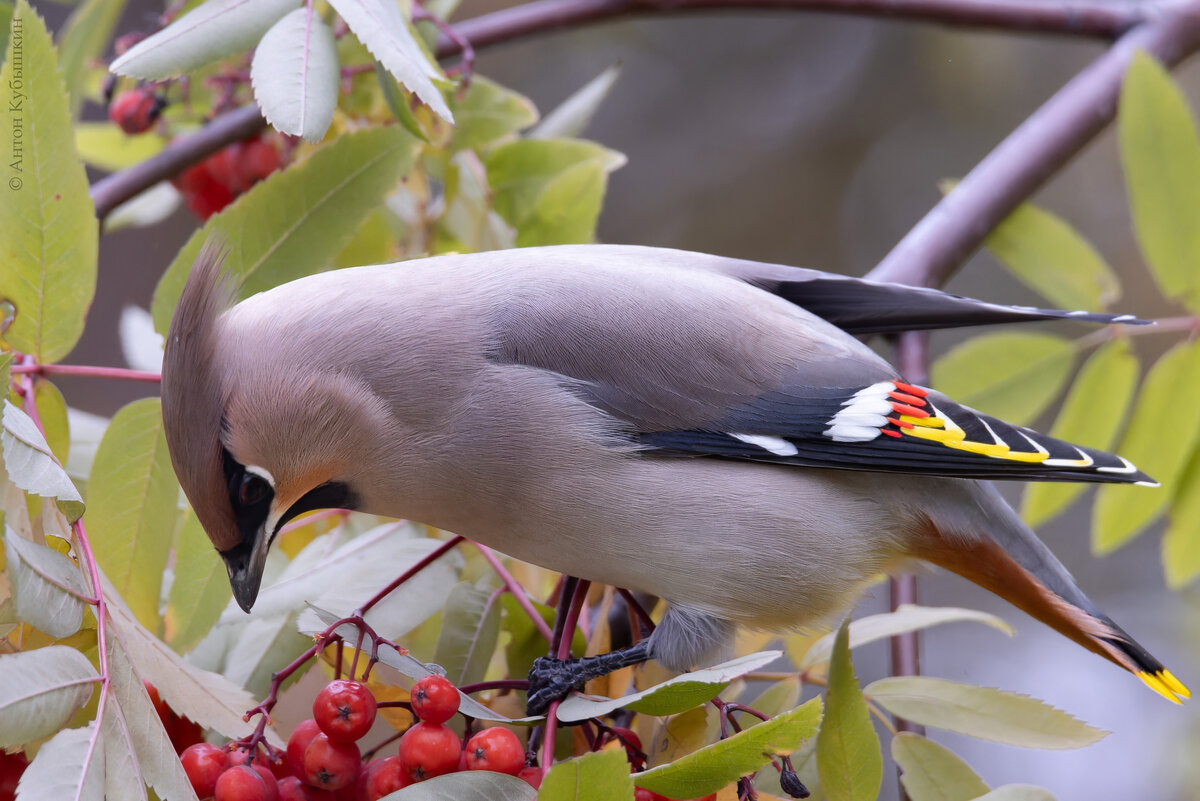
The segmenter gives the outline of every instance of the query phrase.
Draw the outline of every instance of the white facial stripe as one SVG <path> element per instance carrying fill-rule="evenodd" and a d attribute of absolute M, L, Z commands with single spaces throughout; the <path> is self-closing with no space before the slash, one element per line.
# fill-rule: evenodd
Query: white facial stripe
<path fill-rule="evenodd" d="M 746 443 L 759 447 L 775 455 L 784 457 L 797 455 L 798 449 L 791 443 L 778 437 L 760 435 L 740 434 L 729 434 L 735 438 Z"/>
<path fill-rule="evenodd" d="M 275 481 L 269 471 L 261 467 L 253 465 L 245 465 L 244 468 L 245 472 L 255 475 L 264 480 L 274 489 L 275 487 Z"/>

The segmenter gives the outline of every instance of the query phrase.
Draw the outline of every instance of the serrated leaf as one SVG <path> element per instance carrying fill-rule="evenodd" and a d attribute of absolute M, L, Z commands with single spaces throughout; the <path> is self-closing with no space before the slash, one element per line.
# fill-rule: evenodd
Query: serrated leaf
<path fill-rule="evenodd" d="M 650 715 L 663 716 L 679 713 L 711 700 L 735 679 L 745 674 L 762 668 L 782 655 L 780 651 L 766 651 L 736 658 L 715 666 L 682 674 L 642 691 L 619 698 L 613 699 L 574 694 L 563 700 L 557 715 L 559 720 L 571 722 L 602 716 L 622 707 Z"/>
<path fill-rule="evenodd" d="M 1056 398 L 1068 379 L 1075 353 L 1074 343 L 1055 335 L 1036 333 L 999 333 L 975 337 L 954 348 L 933 364 L 932 375 L 934 386 L 960 403 L 1018 425 L 1026 425 L 1039 415 Z"/>
<path fill-rule="evenodd" d="M 104 776 L 105 782 L 104 801 L 143 801 L 147 798 L 144 778 L 141 773 L 130 734 L 130 723 L 119 702 L 109 696 L 106 701 L 100 726 L 104 747 Z"/>
<path fill-rule="evenodd" d="M 607 174 L 625 163 L 624 155 L 587 141 L 563 139 L 532 140 L 523 139 L 496 147 L 487 155 L 486 162 L 488 182 L 492 188 L 495 210 L 510 223 L 520 229 L 535 215 L 539 199 L 549 184 L 565 172 L 582 164 L 593 163 L 599 164 Z"/>
<path fill-rule="evenodd" d="M 76 114 L 85 91 L 91 63 L 102 57 L 116 25 L 126 4 L 124 0 L 84 0 L 76 8 L 63 26 L 60 37 L 61 69 L 66 87 L 70 93 L 72 116 Z"/>
<path fill-rule="evenodd" d="M 279 131 L 314 142 L 321 141 L 332 121 L 337 102 L 340 73 L 335 41 L 332 32 L 311 7 L 295 9 L 275 23 L 258 44 L 252 62 L 250 75 L 255 98 L 268 122 Z"/>
<path fill-rule="evenodd" d="M 814 698 L 803 705 L 767 721 L 679 758 L 672 762 L 634 775 L 635 785 L 674 798 L 692 798 L 717 791 L 744 775 L 751 774 L 769 762 L 772 756 L 790 753 L 798 748 L 802 741 L 816 734 L 822 711 L 820 698 Z"/>
<path fill-rule="evenodd" d="M 133 751 L 133 757 L 146 783 L 155 790 L 160 798 L 184 801 L 196 801 L 196 794 L 184 772 L 174 748 L 153 706 L 135 666 L 116 638 L 108 638 L 107 648 L 111 692 L 109 703 L 119 704 L 124 724 L 124 731 Z"/>
<path fill-rule="evenodd" d="M 911 801 L 970 801 L 988 792 L 988 786 L 962 759 L 945 747 L 924 737 L 908 732 L 901 732 L 893 737 L 891 751 L 893 758 L 902 771 L 901 782 Z"/>
<path fill-rule="evenodd" d="M 71 559 L 47 546 L 22 538 L 6 525 L 4 534 L 5 556 L 8 574 L 11 584 L 16 615 L 40 631 L 57 638 L 67 637 L 79 630 L 82 621 L 85 602 L 80 599 L 89 595 L 77 565 Z"/>
<path fill-rule="evenodd" d="M 0 748 L 10 748 L 37 741 L 63 728 L 78 710 L 87 704 L 100 680 L 96 670 L 83 654 L 71 647 L 52 645 L 44 648 L 0 656 Z"/>
<path fill-rule="evenodd" d="M 256 44 L 272 25 L 299 4 L 299 0 L 208 0 L 162 30 L 135 45 L 113 61 L 110 68 L 116 74 L 151 80 L 161 80 L 179 76 L 213 61 L 243 52 Z"/>
<path fill-rule="evenodd" d="M 1027 695 L 924 676 L 886 677 L 873 683 L 863 692 L 896 716 L 924 725 L 956 732 L 980 739 L 1031 748 L 1054 749 L 1072 749 L 1092 744 L 1107 736 L 1108 732 L 1093 727 L 1065 712 Z"/>
<path fill-rule="evenodd" d="M 574 93 L 544 117 L 545 118 L 527 134 L 528 138 L 542 139 L 555 138 L 571 138 L 581 136 L 600 106 L 607 97 L 620 74 L 620 65 L 615 65 L 605 70 Z"/>
<path fill-rule="evenodd" d="M 871 642 L 944 624 L 959 622 L 975 622 L 990 626 L 1011 636 L 1014 632 L 1011 626 L 999 617 L 978 610 L 950 607 L 929 607 L 907 604 L 902 604 L 892 612 L 868 616 L 852 621 L 849 625 L 849 647 L 853 649 Z M 805 653 L 798 666 L 799 671 L 805 671 L 829 660 L 833 652 L 838 632 L 831 632 L 812 645 Z"/>
<path fill-rule="evenodd" d="M 70 432 L 66 401 L 60 390 L 51 381 L 39 380 L 35 385 L 35 401 L 42 430 L 52 454 L 62 464 L 66 464 L 70 446 Z"/>
<path fill-rule="evenodd" d="M 16 801 L 45 801 L 49 799 L 70 799 L 74 801 L 104 801 L 104 743 L 95 721 L 85 727 L 65 729 L 45 743 L 21 776 L 16 795 Z"/>
<path fill-rule="evenodd" d="M 125 169 L 152 157 L 162 151 L 167 141 L 161 137 L 149 134 L 131 137 L 111 122 L 79 122 L 74 125 L 75 145 L 81 159 L 88 165 L 109 172 Z"/>
<path fill-rule="evenodd" d="M 1168 504 L 1194 447 L 1200 438 L 1200 404 L 1180 401 L 1200 396 L 1200 343 L 1180 343 L 1164 354 L 1148 372 L 1133 411 L 1131 420 L 1117 449 L 1120 454 L 1163 485 L 1160 490 L 1107 484 L 1098 490 L 1093 509 L 1092 547 L 1096 553 L 1108 553 L 1131 539 L 1156 520 Z"/>
<path fill-rule="evenodd" d="M 5 200 L 0 206 L 0 242 L 5 242 L 5 256 L 0 262 L 0 300 L 9 300 L 17 310 L 14 321 L 3 337 L 12 348 L 35 356 L 42 362 L 56 362 L 66 355 L 79 339 L 95 289 L 98 230 L 83 166 L 75 156 L 67 94 L 63 87 L 50 37 L 40 17 L 21 0 L 11 24 L 21 24 L 21 75 L 15 74 L 11 51 L 0 73 L 0 82 L 9 94 L 0 114 L 0 124 L 12 142 L 5 173 Z"/>
<path fill-rule="evenodd" d="M 446 670 L 446 677 L 457 686 L 474 683 L 483 680 L 498 640 L 501 608 L 498 599 L 492 592 L 476 588 L 468 582 L 460 582 L 451 589 L 443 610 L 442 622 L 433 659 Z"/>
<path fill-rule="evenodd" d="M 422 127 L 416 117 L 410 104 L 409 98 L 393 75 L 379 61 L 375 61 L 374 66 L 377 79 L 383 99 L 395 118 L 405 130 L 421 141 L 431 144 L 431 137 Z"/>
<path fill-rule="evenodd" d="M 146 398 L 128 404 L 114 416 L 99 446 L 88 493 L 92 499 L 87 522 L 97 561 L 142 624 L 153 630 L 158 629 L 162 578 L 174 532 L 179 491 L 166 442 L 159 398 Z"/>
<path fill-rule="evenodd" d="M 1200 228 L 1194 222 L 1200 218 L 1200 147 L 1195 122 L 1182 91 L 1159 63 L 1143 52 L 1134 52 L 1122 88 L 1118 118 L 1119 141 L 1134 227 L 1142 253 L 1164 295 L 1184 301 L 1192 310 L 1200 310 L 1200 270 Z"/>
<path fill-rule="evenodd" d="M 512 776 L 486 771 L 467 771 L 437 777 L 413 784 L 394 793 L 382 797 L 381 801 L 534 801 L 539 795 L 527 782 Z"/>
<path fill-rule="evenodd" d="M 1066 309 L 1093 310 L 1107 307 L 1122 295 L 1119 281 L 1103 258 L 1087 240 L 1062 218 L 1031 203 L 1023 203 L 1000 223 L 985 240 L 985 246 L 1021 281 L 1057 306 Z"/>
<path fill-rule="evenodd" d="M 368 214 L 378 206 L 412 164 L 416 141 L 394 126 L 344 134 L 317 150 L 308 159 L 262 181 L 209 221 L 190 238 L 162 277 L 156 289 L 151 309 L 158 332 L 165 333 L 184 283 L 202 244 L 213 234 L 224 237 L 230 247 L 224 264 L 229 275 L 245 281 L 240 288 L 242 298 L 283 282 L 328 268 L 329 263 L 342 249 Z"/>
<path fill-rule="evenodd" d="M 1055 801 L 1054 796 L 1048 791 L 1042 788 L 1025 784 L 1011 784 L 1005 785 L 975 799 L 973 801 Z"/>
<path fill-rule="evenodd" d="M 27 492 L 55 500 L 60 510 L 73 522 L 83 514 L 84 506 L 81 497 L 63 468 L 55 459 L 45 439 L 31 418 L 6 399 L 0 419 L 0 450 L 3 454 L 5 468 L 12 483 Z"/>
<path fill-rule="evenodd" d="M 467 149 L 480 150 L 535 123 L 539 117 L 536 108 L 528 98 L 479 75 L 474 75 L 463 98 L 455 106 L 456 125 L 449 144 L 450 151 L 455 151 Z"/>
<path fill-rule="evenodd" d="M 454 118 L 443 97 L 431 79 L 441 79 L 441 73 L 416 40 L 398 4 L 384 0 L 330 0 L 330 4 L 369 51 L 402 84 L 446 121 L 453 123 Z"/>
<path fill-rule="evenodd" d="M 626 801 L 633 796 L 634 786 L 629 770 L 629 764 L 624 752 L 616 750 L 604 750 L 554 764 L 545 776 L 537 796 L 540 801 L 574 801 L 585 797 L 590 801 Z"/>
<path fill-rule="evenodd" d="M 1162 542 L 1162 558 L 1167 585 L 1173 589 L 1180 589 L 1200 574 L 1200 451 L 1197 451 L 1179 483 L 1174 504 L 1169 515 L 1170 521 Z"/>
<path fill-rule="evenodd" d="M 847 621 L 838 629 L 831 657 L 825 704 L 827 709 L 818 735 L 816 756 L 822 785 L 830 801 L 873 801 L 877 798 L 882 781 L 882 754 L 878 737 L 871 722 L 869 710 L 854 673 L 850 658 L 849 627 Z"/>
<path fill-rule="evenodd" d="M 182 527 L 176 552 L 174 579 L 171 586 L 164 622 L 165 638 L 176 651 L 184 654 L 203 639 L 229 603 L 231 592 L 224 563 L 194 514 L 189 513 Z"/>
<path fill-rule="evenodd" d="M 1126 339 L 1116 339 L 1099 347 L 1079 371 L 1068 393 L 1050 433 L 1055 438 L 1103 450 L 1110 450 L 1129 409 L 1140 372 L 1140 364 Z M 1021 514 L 1029 526 L 1036 526 L 1048 520 L 1063 510 L 1087 488 L 1085 484 L 1064 482 L 1030 483 L 1023 497 Z"/>

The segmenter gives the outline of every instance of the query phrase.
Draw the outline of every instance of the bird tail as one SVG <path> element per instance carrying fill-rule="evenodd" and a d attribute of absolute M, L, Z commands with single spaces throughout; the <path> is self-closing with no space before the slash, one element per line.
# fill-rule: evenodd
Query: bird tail
<path fill-rule="evenodd" d="M 965 531 L 932 523 L 915 555 L 960 575 L 985 588 L 1084 647 L 1135 675 L 1151 689 L 1174 703 L 1190 697 L 1190 691 L 1160 662 L 1087 598 L 1068 571 L 1032 531 L 995 495 L 997 504 L 989 504 L 989 532 Z M 980 485 L 990 492 L 996 494 L 988 485 Z"/>

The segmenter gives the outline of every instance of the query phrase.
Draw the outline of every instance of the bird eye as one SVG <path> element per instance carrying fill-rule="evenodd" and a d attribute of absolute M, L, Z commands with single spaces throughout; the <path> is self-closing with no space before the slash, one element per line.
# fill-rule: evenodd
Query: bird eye
<path fill-rule="evenodd" d="M 241 506 L 251 506 L 265 499 L 271 493 L 271 487 L 264 479 L 251 473 L 244 473 L 238 495 Z"/>

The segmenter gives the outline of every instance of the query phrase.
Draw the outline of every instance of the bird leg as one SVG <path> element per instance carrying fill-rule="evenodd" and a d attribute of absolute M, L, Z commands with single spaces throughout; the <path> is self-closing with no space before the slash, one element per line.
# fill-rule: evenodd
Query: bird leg
<path fill-rule="evenodd" d="M 648 640 L 642 640 L 629 647 L 594 656 L 561 660 L 549 656 L 536 659 L 528 674 L 529 684 L 526 709 L 528 716 L 544 715 L 552 701 L 564 698 L 572 689 L 581 688 L 586 681 L 606 675 L 619 669 L 639 664 L 648 660 L 651 654 Z"/>

